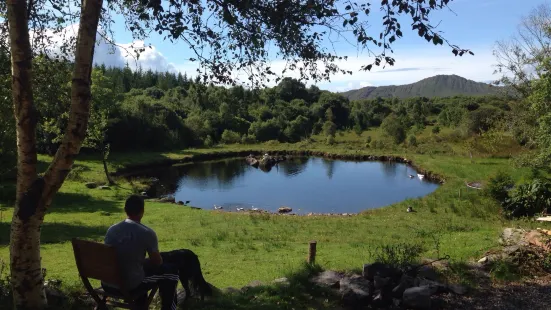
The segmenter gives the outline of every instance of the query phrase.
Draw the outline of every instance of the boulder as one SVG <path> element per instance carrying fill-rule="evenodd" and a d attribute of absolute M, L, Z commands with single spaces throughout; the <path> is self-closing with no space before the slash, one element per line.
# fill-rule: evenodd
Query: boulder
<path fill-rule="evenodd" d="M 184 205 L 184 202 L 182 201 L 178 201 L 177 204 L 180 205 Z"/>
<path fill-rule="evenodd" d="M 339 288 L 340 286 L 340 280 L 344 278 L 344 275 L 340 273 L 334 271 L 328 270 L 329 271 L 324 271 L 315 276 L 310 281 L 320 286 L 335 288 Z"/>
<path fill-rule="evenodd" d="M 292 212 L 292 208 L 285 206 L 283 206 L 279 208 L 278 211 L 280 213 L 287 213 Z"/>
<path fill-rule="evenodd" d="M 97 183 L 93 182 L 89 182 L 85 184 L 86 187 L 90 189 L 93 189 L 97 187 L 98 186 Z"/>
<path fill-rule="evenodd" d="M 447 291 L 447 286 L 439 282 L 421 278 L 418 278 L 415 280 L 416 284 L 415 286 L 422 287 L 428 287 L 431 291 L 431 295 L 438 293 L 442 293 Z"/>
<path fill-rule="evenodd" d="M 175 202 L 175 198 L 173 197 L 164 197 L 160 199 L 159 202 L 168 203 L 173 203 Z"/>
<path fill-rule="evenodd" d="M 380 290 L 381 290 L 388 286 L 391 282 L 389 277 L 381 277 L 377 275 L 374 276 L 373 284 L 375 289 Z"/>
<path fill-rule="evenodd" d="M 246 159 L 247 164 L 256 168 L 259 166 L 259 162 L 256 158 L 255 159 L 253 155 L 249 155 Z"/>
<path fill-rule="evenodd" d="M 534 230 L 526 234 L 524 238 L 524 241 L 529 244 L 534 245 L 543 249 L 548 252 L 551 251 L 551 246 L 548 241 L 549 237 L 549 235 L 545 234 L 545 237 L 541 232 Z"/>
<path fill-rule="evenodd" d="M 415 287 L 409 288 L 404 291 L 402 300 L 404 305 L 407 307 L 415 309 L 431 309 L 431 296 L 433 291 L 430 287 L 422 286 L 420 287 Z"/>
<path fill-rule="evenodd" d="M 340 291 L 343 304 L 349 306 L 354 306 L 365 305 L 370 302 L 371 291 L 371 285 L 369 281 L 359 275 L 354 275 L 350 277 L 343 277 L 339 282 L 339 291 Z"/>
<path fill-rule="evenodd" d="M 222 290 L 222 291 L 229 294 L 236 294 L 240 293 L 240 290 L 236 288 L 232 287 L 228 287 Z"/>
<path fill-rule="evenodd" d="M 259 287 L 264 285 L 261 281 L 257 280 L 254 280 L 252 281 L 243 287 L 241 289 L 242 292 L 244 292 L 252 288 Z"/>
<path fill-rule="evenodd" d="M 53 279 L 49 279 L 51 280 L 46 280 L 44 283 L 44 288 L 47 299 L 50 306 L 58 306 L 62 305 L 67 298 L 67 296 L 62 292 L 60 288 L 62 283 L 61 280 Z"/>
<path fill-rule="evenodd" d="M 396 298 L 402 298 L 403 294 L 405 290 L 414 286 L 414 278 L 411 277 L 407 275 L 403 275 L 398 285 L 394 287 L 392 291 L 392 295 Z"/>
<path fill-rule="evenodd" d="M 282 286 L 289 286 L 290 284 L 290 283 L 288 279 L 289 278 L 284 277 L 283 278 L 279 278 L 272 281 L 272 283 Z"/>
<path fill-rule="evenodd" d="M 467 293 L 467 289 L 465 286 L 458 284 L 451 284 L 449 285 L 448 286 L 448 290 L 454 293 L 455 294 L 459 295 L 463 295 Z"/>
<path fill-rule="evenodd" d="M 397 279 L 397 278 L 401 277 L 401 271 L 386 264 L 376 262 L 372 264 L 364 264 L 363 269 L 363 274 L 364 278 L 372 281 L 375 275 L 382 277 L 389 277 L 393 279 Z"/>
<path fill-rule="evenodd" d="M 522 229 L 509 228 L 505 228 L 502 233 L 499 240 L 501 244 L 505 246 L 522 244 L 526 244 L 526 243 L 523 239 L 526 233 L 526 231 Z"/>
<path fill-rule="evenodd" d="M 420 277 L 431 280 L 435 281 L 439 279 L 439 276 L 436 270 L 432 266 L 424 265 L 426 266 L 421 266 L 417 271 L 417 276 Z"/>
<path fill-rule="evenodd" d="M 254 280 L 252 281 L 245 286 L 248 287 L 257 287 L 265 285 L 260 281 L 258 280 Z"/>

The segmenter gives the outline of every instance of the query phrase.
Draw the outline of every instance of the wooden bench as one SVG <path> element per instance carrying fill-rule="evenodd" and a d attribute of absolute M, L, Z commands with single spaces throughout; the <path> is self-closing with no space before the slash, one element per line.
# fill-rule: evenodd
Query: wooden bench
<path fill-rule="evenodd" d="M 72 242 L 76 264 L 80 276 L 85 287 L 97 304 L 96 310 L 108 310 L 107 305 L 127 309 L 148 309 L 154 296 L 158 289 L 155 285 L 147 296 L 146 304 L 137 304 L 138 297 L 142 297 L 149 291 L 130 292 L 124 286 L 116 251 L 114 247 L 95 242 L 76 239 L 73 239 Z M 107 292 L 101 288 L 94 289 L 88 279 L 95 279 L 118 286 L 121 289 Z"/>

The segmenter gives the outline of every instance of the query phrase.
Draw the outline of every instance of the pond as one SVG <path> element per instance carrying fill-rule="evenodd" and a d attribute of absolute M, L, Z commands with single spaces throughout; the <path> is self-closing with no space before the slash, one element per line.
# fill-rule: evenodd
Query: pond
<path fill-rule="evenodd" d="M 243 158 L 237 158 L 172 166 L 168 168 L 159 168 L 145 173 L 146 176 L 159 178 L 157 194 L 173 194 L 176 201 L 189 201 L 190 205 L 206 209 L 222 209 L 228 211 L 236 211 L 257 209 L 275 212 L 282 206 L 291 207 L 296 214 L 321 213 L 357 213 L 364 210 L 382 207 L 410 198 L 425 196 L 437 189 L 439 185 L 419 178 L 417 172 L 410 166 L 400 163 L 370 161 L 366 162 L 350 161 L 311 157 L 294 157 L 277 165 L 268 172 L 249 166 Z"/>

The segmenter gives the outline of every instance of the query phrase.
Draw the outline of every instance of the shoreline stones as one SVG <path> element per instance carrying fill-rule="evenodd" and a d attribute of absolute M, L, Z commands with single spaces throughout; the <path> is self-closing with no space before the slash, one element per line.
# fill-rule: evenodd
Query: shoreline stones
<path fill-rule="evenodd" d="M 278 213 L 288 213 L 292 212 L 292 208 L 286 206 L 282 206 L 278 209 Z"/>
<path fill-rule="evenodd" d="M 99 186 L 98 185 L 98 184 L 94 182 L 87 182 L 89 183 L 85 183 L 86 188 L 93 189 Z"/>

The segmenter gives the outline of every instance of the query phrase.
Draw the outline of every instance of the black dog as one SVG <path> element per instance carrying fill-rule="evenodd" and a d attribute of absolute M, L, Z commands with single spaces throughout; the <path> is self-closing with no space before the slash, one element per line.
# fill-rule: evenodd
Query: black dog
<path fill-rule="evenodd" d="M 205 280 L 202 274 L 199 260 L 197 255 L 190 250 L 186 249 L 180 249 L 167 252 L 161 252 L 160 254 L 164 262 L 178 266 L 180 281 L 186 292 L 186 300 L 191 294 L 189 286 L 189 282 L 191 282 L 195 292 L 199 292 L 202 301 L 205 295 L 210 296 L 212 295 L 212 289 L 208 283 Z"/>

